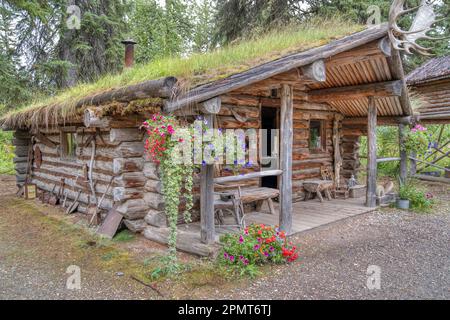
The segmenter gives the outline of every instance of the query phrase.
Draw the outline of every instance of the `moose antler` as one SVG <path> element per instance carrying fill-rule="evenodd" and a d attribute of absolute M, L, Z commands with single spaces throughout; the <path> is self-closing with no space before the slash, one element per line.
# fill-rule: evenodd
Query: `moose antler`
<path fill-rule="evenodd" d="M 422 0 L 419 6 L 409 9 L 405 9 L 405 0 L 394 0 L 389 13 L 389 37 L 393 46 L 395 49 L 404 51 L 408 54 L 412 54 L 411 49 L 423 55 L 430 55 L 431 48 L 427 48 L 422 46 L 417 43 L 417 40 L 421 39 L 438 40 L 445 39 L 445 37 L 441 38 L 428 36 L 427 33 L 435 29 L 430 26 L 442 20 L 436 20 L 436 14 L 434 13 L 433 6 L 425 0 Z M 409 30 L 403 30 L 398 26 L 397 21 L 402 15 L 418 10 Z"/>

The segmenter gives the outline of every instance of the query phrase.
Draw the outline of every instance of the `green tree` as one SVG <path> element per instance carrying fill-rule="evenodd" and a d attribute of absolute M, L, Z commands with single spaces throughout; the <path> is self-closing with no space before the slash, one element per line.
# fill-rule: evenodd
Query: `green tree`
<path fill-rule="evenodd" d="M 192 15 L 195 19 L 194 32 L 192 42 L 193 42 L 192 49 L 195 52 L 205 52 L 211 49 L 213 46 L 212 42 L 213 42 L 215 23 L 214 17 L 215 15 L 215 4 L 210 0 L 203 0 L 195 3 L 193 7 Z"/>
<path fill-rule="evenodd" d="M 61 7 L 62 17 L 58 26 L 60 40 L 57 45 L 55 59 L 52 61 L 55 67 L 60 68 L 60 72 L 57 76 L 57 81 L 58 87 L 63 87 L 72 86 L 81 81 L 92 81 L 107 73 L 116 72 L 122 68 L 123 52 L 123 47 L 120 42 L 125 39 L 126 29 L 125 17 L 128 11 L 128 5 L 118 0 L 113 1 L 109 0 L 70 0 Z M 74 5 L 79 6 L 81 14 L 80 29 L 69 28 L 66 22 L 69 17 L 67 13 L 67 6 Z"/>
<path fill-rule="evenodd" d="M 157 0 L 139 0 L 134 3 L 130 19 L 130 32 L 132 37 L 138 43 L 136 57 L 137 62 L 146 62 L 151 60 L 157 58 L 185 53 L 188 49 L 192 39 L 192 30 L 194 26 L 188 11 L 191 1 L 172 0 L 168 0 L 162 5 Z"/>

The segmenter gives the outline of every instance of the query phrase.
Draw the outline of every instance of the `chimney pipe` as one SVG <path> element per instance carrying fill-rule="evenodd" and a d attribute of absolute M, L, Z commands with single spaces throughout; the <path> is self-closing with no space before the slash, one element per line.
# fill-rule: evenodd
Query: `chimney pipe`
<path fill-rule="evenodd" d="M 131 39 L 127 39 L 120 42 L 125 45 L 125 51 L 124 64 L 125 68 L 130 68 L 133 66 L 134 62 L 134 46 L 136 43 L 135 41 Z"/>

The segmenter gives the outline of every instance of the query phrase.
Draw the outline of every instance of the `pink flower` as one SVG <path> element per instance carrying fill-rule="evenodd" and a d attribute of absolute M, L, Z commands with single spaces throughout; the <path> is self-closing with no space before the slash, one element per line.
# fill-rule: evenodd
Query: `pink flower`
<path fill-rule="evenodd" d="M 173 127 L 170 125 L 168 125 L 167 129 L 169 133 L 169 134 L 173 135 L 174 131 Z"/>

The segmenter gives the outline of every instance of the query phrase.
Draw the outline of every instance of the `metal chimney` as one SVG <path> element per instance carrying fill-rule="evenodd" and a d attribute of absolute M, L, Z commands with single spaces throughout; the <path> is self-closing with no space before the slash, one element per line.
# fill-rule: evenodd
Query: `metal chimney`
<path fill-rule="evenodd" d="M 135 41 L 131 39 L 127 39 L 120 42 L 125 45 L 125 51 L 124 64 L 125 68 L 130 68 L 133 66 L 134 62 L 134 46 L 136 43 Z"/>

